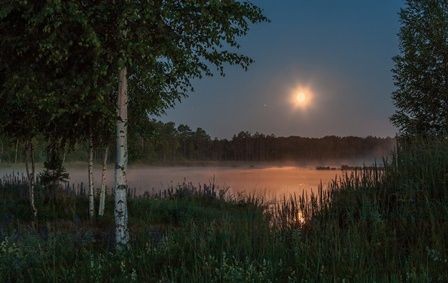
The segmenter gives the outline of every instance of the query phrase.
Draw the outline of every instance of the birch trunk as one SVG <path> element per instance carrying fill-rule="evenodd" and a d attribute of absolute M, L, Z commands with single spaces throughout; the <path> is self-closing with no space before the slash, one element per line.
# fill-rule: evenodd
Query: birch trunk
<path fill-rule="evenodd" d="M 105 182 L 106 184 L 106 178 L 107 162 L 108 156 L 109 146 L 106 146 L 104 154 L 104 157 L 102 171 L 101 188 L 100 193 L 99 210 L 98 214 L 99 216 L 103 216 L 104 214 L 105 205 L 106 187 Z"/>
<path fill-rule="evenodd" d="M 35 205 L 35 193 L 34 193 L 36 178 L 35 174 L 34 155 L 32 142 L 27 142 L 26 146 L 25 147 L 25 163 L 28 182 L 29 192 L 29 197 L 30 205 L 32 210 L 33 216 L 36 220 L 37 216 L 37 209 Z M 29 166 L 29 161 L 31 161 L 31 171 L 30 173 Z"/>
<path fill-rule="evenodd" d="M 115 216 L 116 240 L 116 244 L 118 249 L 124 248 L 128 243 L 129 239 L 128 222 L 127 199 L 127 184 L 126 175 L 128 154 L 127 151 L 127 106 L 128 102 L 127 85 L 127 70 L 125 66 L 119 73 L 119 83 L 117 107 L 118 108 L 116 136 L 116 156 L 115 179 L 115 208 L 114 212 Z"/>
<path fill-rule="evenodd" d="M 18 150 L 19 142 L 17 139 L 15 149 L 15 157 L 14 161 L 15 165 L 17 163 L 18 155 Z"/>
<path fill-rule="evenodd" d="M 89 214 L 90 218 L 93 218 L 95 213 L 94 202 L 94 190 L 93 169 L 93 153 L 94 149 L 93 142 L 93 135 L 94 134 L 90 133 L 89 144 L 89 152 L 88 169 L 88 173 L 89 187 L 88 191 L 89 201 Z"/>

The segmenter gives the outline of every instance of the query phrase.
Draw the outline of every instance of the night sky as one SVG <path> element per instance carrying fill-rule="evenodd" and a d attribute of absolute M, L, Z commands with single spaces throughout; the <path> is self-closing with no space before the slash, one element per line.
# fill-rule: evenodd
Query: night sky
<path fill-rule="evenodd" d="M 392 57 L 398 54 L 399 9 L 404 5 L 402 0 L 345 0 L 341 1 L 323 0 L 260 0 L 253 2 L 262 8 L 272 22 L 253 26 L 247 37 L 241 39 L 241 52 L 252 57 L 256 61 L 246 72 L 238 67 L 227 67 L 225 78 L 217 76 L 194 82 L 195 92 L 160 118 L 164 121 L 188 124 L 191 128 L 203 127 L 212 137 L 229 137 L 243 130 L 281 136 L 300 136 L 319 137 L 328 135 L 383 136 L 394 136 L 396 130 L 388 120 L 394 109 L 390 94 L 394 89 L 391 70 L 393 66 Z M 291 90 L 298 86 L 306 86 L 313 92 L 313 100 L 306 109 L 296 109 L 291 104 Z"/>

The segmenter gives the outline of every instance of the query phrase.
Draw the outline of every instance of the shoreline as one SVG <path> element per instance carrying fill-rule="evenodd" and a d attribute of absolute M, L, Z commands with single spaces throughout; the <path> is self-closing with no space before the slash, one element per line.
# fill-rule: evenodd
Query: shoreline
<path fill-rule="evenodd" d="M 201 161 L 188 161 L 146 162 L 133 162 L 128 165 L 130 169 L 135 168 L 148 167 L 146 168 L 175 167 L 195 167 L 242 168 L 248 168 L 259 169 L 275 167 L 295 167 L 308 168 L 318 170 L 350 170 L 353 168 L 372 167 L 375 163 L 375 158 L 359 158 L 357 159 L 323 160 L 295 160 L 275 161 L 213 161 L 209 160 Z M 72 161 L 64 163 L 64 168 L 83 168 L 88 166 L 87 161 Z M 25 163 L 22 162 L 18 163 L 0 163 L 0 169 L 21 169 L 25 167 Z M 40 169 L 43 168 L 43 162 L 37 162 L 35 167 Z M 109 170 L 115 165 L 113 162 L 107 164 Z M 94 167 L 101 167 L 100 162 L 94 162 Z M 381 162 L 376 162 L 380 168 Z"/>

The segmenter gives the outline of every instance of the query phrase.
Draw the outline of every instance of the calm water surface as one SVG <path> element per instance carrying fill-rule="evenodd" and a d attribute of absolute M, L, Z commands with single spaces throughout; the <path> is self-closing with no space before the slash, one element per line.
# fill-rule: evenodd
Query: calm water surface
<path fill-rule="evenodd" d="M 326 171 L 316 170 L 311 167 L 297 167 L 293 166 L 275 167 L 260 167 L 256 168 L 246 167 L 205 167 L 201 166 L 195 167 L 158 167 L 148 166 L 146 167 L 130 167 L 128 171 L 128 180 L 129 186 L 137 189 L 137 193 L 152 192 L 156 192 L 184 182 L 190 182 L 194 184 L 201 184 L 213 182 L 218 186 L 224 188 L 229 188 L 230 192 L 236 193 L 240 192 L 254 194 L 261 194 L 269 198 L 276 197 L 280 197 L 286 194 L 307 192 L 316 191 L 318 186 L 321 182 L 325 186 L 333 179 L 342 172 L 340 171 Z M 71 183 L 87 182 L 87 168 L 76 167 L 68 169 Z M 110 168 L 107 173 L 107 185 L 112 187 L 113 181 L 113 172 Z M 94 181 L 97 187 L 100 183 L 100 171 L 98 167 L 95 171 Z M 0 175 L 12 172 L 13 168 L 1 168 Z M 14 171 L 23 171 L 19 167 Z"/>

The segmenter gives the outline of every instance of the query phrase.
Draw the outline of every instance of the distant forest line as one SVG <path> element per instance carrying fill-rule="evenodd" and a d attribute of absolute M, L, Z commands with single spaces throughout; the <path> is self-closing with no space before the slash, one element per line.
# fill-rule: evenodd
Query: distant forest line
<path fill-rule="evenodd" d="M 381 158 L 388 155 L 393 150 L 395 143 L 395 139 L 390 137 L 384 137 L 327 136 L 319 138 L 312 138 L 296 136 L 284 137 L 279 137 L 272 134 L 268 135 L 243 131 L 235 135 L 230 139 L 211 138 L 209 134 L 201 128 L 193 130 L 187 125 L 176 126 L 173 122 L 164 123 L 156 120 L 150 120 L 136 127 L 130 127 L 129 140 L 129 161 L 153 163 L 163 162 L 200 161 L 314 161 L 338 160 L 364 158 L 368 159 Z M 10 163 L 22 162 L 24 158 L 24 153 L 23 145 L 18 141 L 0 137 L 0 161 Z M 67 162 L 86 161 L 88 157 L 88 145 L 87 140 L 84 144 L 77 144 L 67 148 L 63 158 Z M 36 162 L 44 162 L 46 155 L 46 144 L 44 140 L 37 138 L 34 142 Z M 95 160 L 99 162 L 103 159 L 104 146 L 99 146 L 95 148 Z M 114 148 L 109 149 L 114 153 Z"/>

